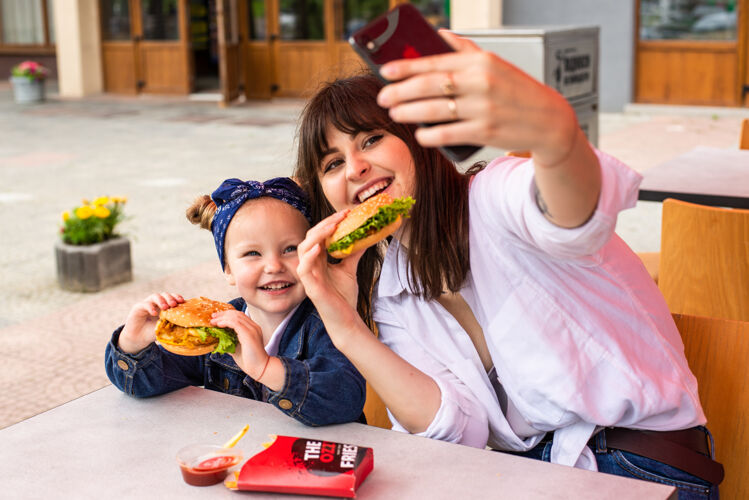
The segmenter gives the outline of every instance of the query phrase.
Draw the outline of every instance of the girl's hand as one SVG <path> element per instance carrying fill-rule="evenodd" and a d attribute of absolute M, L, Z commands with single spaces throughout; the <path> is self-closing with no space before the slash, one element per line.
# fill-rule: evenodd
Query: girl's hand
<path fill-rule="evenodd" d="M 356 252 L 335 265 L 329 263 L 325 243 L 326 238 L 332 235 L 337 225 L 346 215 L 348 211 L 342 211 L 328 217 L 308 231 L 305 239 L 297 247 L 299 262 L 297 272 L 308 296 L 315 305 L 325 324 L 333 342 L 337 342 L 335 333 L 341 329 L 346 332 L 346 326 L 359 319 L 356 309 L 358 290 L 356 275 L 357 265 L 364 251 Z"/>
<path fill-rule="evenodd" d="M 242 312 L 237 310 L 227 310 L 212 314 L 211 325 L 223 328 L 232 328 L 237 334 L 239 344 L 235 352 L 230 355 L 239 367 L 248 375 L 257 381 L 261 375 L 269 356 L 265 350 L 262 331 L 259 325 Z"/>
<path fill-rule="evenodd" d="M 446 30 L 441 30 L 439 34 L 458 52 L 454 53 L 390 62 L 381 68 L 381 74 L 389 80 L 397 81 L 382 89 L 378 97 L 379 104 L 390 109 L 390 115 L 396 122 L 415 123 L 433 123 L 457 120 L 452 123 L 419 129 L 415 135 L 419 143 L 428 147 L 463 144 L 488 145 L 508 150 L 531 151 L 537 164 L 552 166 L 563 160 L 573 148 L 578 128 L 574 111 L 561 95 L 490 52 L 481 50 L 472 41 L 461 38 Z"/>
<path fill-rule="evenodd" d="M 142 350 L 156 340 L 155 329 L 158 318 L 160 312 L 176 306 L 185 301 L 181 295 L 162 292 L 163 293 L 152 294 L 143 301 L 134 305 L 129 314 L 118 340 L 118 347 L 125 353 L 134 354 Z"/>

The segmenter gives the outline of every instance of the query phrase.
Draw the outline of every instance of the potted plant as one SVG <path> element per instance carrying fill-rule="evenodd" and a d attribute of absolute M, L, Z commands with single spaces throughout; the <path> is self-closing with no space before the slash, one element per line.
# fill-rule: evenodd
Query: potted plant
<path fill-rule="evenodd" d="M 36 61 L 24 61 L 12 68 L 10 81 L 12 85 L 15 99 L 17 103 L 34 103 L 43 101 L 45 97 L 44 86 L 44 82 L 48 74 L 48 70 Z"/>
<path fill-rule="evenodd" d="M 84 199 L 80 205 L 62 214 L 63 224 L 60 229 L 61 241 L 57 242 L 55 248 L 58 282 L 63 289 L 72 291 L 95 292 L 109 286 L 132 280 L 130 241 L 116 232 L 117 225 L 125 220 L 124 207 L 127 200 L 123 197 L 100 197 L 91 202 Z"/>

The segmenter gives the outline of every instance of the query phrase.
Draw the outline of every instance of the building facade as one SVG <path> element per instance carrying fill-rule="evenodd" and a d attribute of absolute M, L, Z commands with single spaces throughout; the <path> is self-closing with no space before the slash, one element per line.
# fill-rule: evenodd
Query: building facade
<path fill-rule="evenodd" d="M 34 59 L 49 67 L 60 80 L 60 94 L 75 96 L 99 92 L 185 94 L 203 91 L 220 93 L 226 103 L 238 97 L 267 98 L 278 96 L 304 96 L 323 80 L 360 69 L 361 63 L 346 41 L 350 33 L 380 13 L 406 0 L 0 0 L 0 73 L 8 74 L 11 66 L 24 59 Z M 596 25 L 600 27 L 600 109 L 614 112 L 630 102 L 735 106 L 749 106 L 749 0 L 411 0 L 433 24 L 459 30 L 522 26 Z"/>

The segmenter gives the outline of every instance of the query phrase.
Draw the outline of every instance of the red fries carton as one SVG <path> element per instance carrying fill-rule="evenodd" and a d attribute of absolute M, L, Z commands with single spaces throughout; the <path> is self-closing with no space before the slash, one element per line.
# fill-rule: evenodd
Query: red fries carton
<path fill-rule="evenodd" d="M 277 436 L 274 442 L 266 449 L 250 458 L 242 467 L 240 471 L 226 479 L 225 484 L 230 489 L 344 497 L 353 498 L 356 490 L 373 468 L 373 449 L 349 444 L 287 436 Z"/>

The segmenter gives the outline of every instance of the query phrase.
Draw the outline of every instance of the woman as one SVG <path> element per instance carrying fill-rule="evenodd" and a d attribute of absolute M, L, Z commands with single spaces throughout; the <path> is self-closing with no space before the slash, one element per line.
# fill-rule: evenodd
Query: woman
<path fill-rule="evenodd" d="M 500 59 L 447 32 L 441 32 L 458 53 L 389 63 L 381 69 L 382 76 L 396 82 L 383 88 L 374 77 L 357 77 L 328 84 L 310 101 L 302 117 L 297 173 L 315 200 L 313 212 L 326 219 L 309 231 L 299 248 L 299 276 L 319 312 L 336 347 L 352 361 L 386 403 L 396 429 L 453 442 L 516 452 L 562 464 L 665 482 L 680 488 L 680 498 L 717 498 L 717 475 L 702 472 L 718 467 L 709 457 L 704 417 L 679 336 L 663 298 L 634 253 L 614 233 L 617 212 L 635 204 L 640 176 L 609 156 L 592 150 L 577 124 L 573 110 L 561 96 Z M 375 249 L 329 265 L 323 244 L 347 210 L 379 191 L 417 199 L 411 215 L 388 246 L 376 285 L 378 263 Z M 531 159 L 505 157 L 462 174 L 433 147 L 469 143 L 530 152 Z M 379 330 L 380 342 L 369 331 L 366 296 L 373 290 L 372 316 Z M 429 128 L 415 128 L 415 123 L 443 123 Z M 658 430 L 649 434 L 619 428 Z"/>

